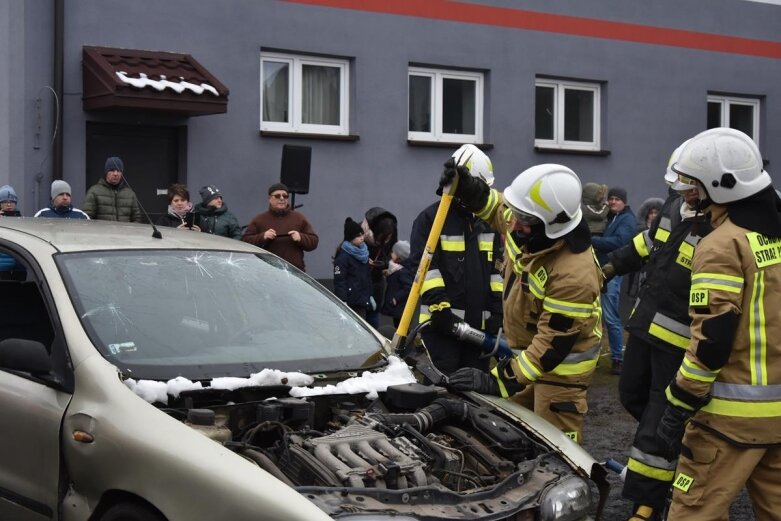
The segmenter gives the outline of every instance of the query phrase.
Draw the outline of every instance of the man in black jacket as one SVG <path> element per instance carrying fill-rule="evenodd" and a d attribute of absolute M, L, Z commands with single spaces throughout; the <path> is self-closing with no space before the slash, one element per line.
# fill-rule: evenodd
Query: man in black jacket
<path fill-rule="evenodd" d="M 627 327 L 629 334 L 619 386 L 620 399 L 625 408 L 639 423 L 630 452 L 623 496 L 636 504 L 632 521 L 658 519 L 668 496 L 677 461 L 668 459 L 657 441 L 655 431 L 667 404 L 665 389 L 677 371 L 689 342 L 689 293 L 692 260 L 696 243 L 711 231 L 709 219 L 698 210 L 699 197 L 696 187 L 671 180 L 671 193 L 650 228 L 636 235 L 631 243 L 609 255 L 610 263 L 603 267 L 607 278 L 644 269 L 646 276 Z"/>
<path fill-rule="evenodd" d="M 437 246 L 421 289 L 420 323 L 431 320 L 431 326 L 423 330 L 422 337 L 436 368 L 448 375 L 463 367 L 471 367 L 488 371 L 488 358 L 482 358 L 480 348 L 453 337 L 453 329 L 459 321 L 464 321 L 471 326 L 495 335 L 502 324 L 502 277 L 498 268 L 502 260 L 502 237 L 458 202 L 453 202 L 447 215 Z M 414 271 L 420 262 L 439 203 L 434 203 L 422 211 L 414 221 L 411 238 L 411 256 Z M 473 177 L 480 177 L 490 184 L 493 180 L 493 169 L 487 156 L 473 145 L 464 145 L 453 156 L 453 160 L 465 165 Z"/>

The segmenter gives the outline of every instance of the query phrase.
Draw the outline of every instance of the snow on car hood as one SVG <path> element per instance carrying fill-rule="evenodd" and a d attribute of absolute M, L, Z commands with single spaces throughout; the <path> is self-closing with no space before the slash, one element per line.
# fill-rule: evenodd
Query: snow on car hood
<path fill-rule="evenodd" d="M 177 377 L 166 382 L 151 380 L 136 380 L 129 378 L 124 381 L 125 385 L 146 401 L 152 403 L 157 402 L 167 404 L 169 395 L 178 397 L 182 391 L 208 389 L 232 390 L 244 387 L 283 385 L 291 386 L 289 394 L 294 397 L 300 397 L 330 394 L 352 394 L 369 393 L 365 396 L 369 399 L 377 398 L 377 393 L 385 391 L 388 386 L 415 382 L 416 379 L 408 366 L 398 357 L 390 356 L 386 367 L 381 371 L 374 372 L 366 371 L 360 376 L 347 379 L 336 384 L 317 387 L 307 387 L 315 381 L 312 376 L 298 372 L 285 372 L 274 369 L 267 369 L 251 374 L 249 378 L 225 377 L 211 379 L 209 384 L 204 386 L 201 382 L 194 382 L 183 377 Z"/>

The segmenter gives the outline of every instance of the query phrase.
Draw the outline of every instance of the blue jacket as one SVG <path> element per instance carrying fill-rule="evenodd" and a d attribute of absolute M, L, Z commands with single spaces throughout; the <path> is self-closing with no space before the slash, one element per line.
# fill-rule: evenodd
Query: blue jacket
<path fill-rule="evenodd" d="M 636 233 L 637 224 L 635 216 L 628 204 L 621 212 L 610 217 L 606 228 L 602 236 L 595 236 L 590 239 L 596 252 L 599 263 L 603 265 L 608 262 L 608 254 L 613 251 L 629 243 Z"/>
<path fill-rule="evenodd" d="M 71 206 L 59 208 L 55 208 L 50 205 L 49 207 L 40 210 L 33 216 L 36 217 L 57 218 L 72 219 L 89 219 L 86 213 L 81 210 L 74 208 Z"/>
<path fill-rule="evenodd" d="M 369 266 L 340 248 L 334 259 L 334 294 L 352 308 L 363 309 L 371 308 L 370 299 L 372 295 L 372 284 Z"/>

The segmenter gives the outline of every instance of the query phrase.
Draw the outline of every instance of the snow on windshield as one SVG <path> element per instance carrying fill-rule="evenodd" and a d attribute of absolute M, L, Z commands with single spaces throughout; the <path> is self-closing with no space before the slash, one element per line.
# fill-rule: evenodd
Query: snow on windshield
<path fill-rule="evenodd" d="M 287 372 L 271 369 L 265 369 L 246 378 L 214 378 L 206 387 L 200 382 L 194 382 L 182 377 L 177 377 L 166 382 L 128 379 L 124 381 L 126 386 L 143 399 L 151 403 L 157 402 L 167 404 L 169 395 L 177 398 L 183 391 L 211 388 L 215 389 L 232 390 L 244 387 L 256 386 L 291 385 L 289 394 L 294 397 L 337 394 L 358 394 L 367 393 L 365 398 L 372 399 L 377 398 L 379 392 L 384 392 L 389 386 L 415 382 L 416 379 L 409 367 L 398 357 L 390 356 L 386 367 L 381 371 L 372 372 L 366 371 L 360 376 L 347 379 L 336 384 L 317 387 L 309 387 L 314 381 L 314 377 L 298 372 Z"/>

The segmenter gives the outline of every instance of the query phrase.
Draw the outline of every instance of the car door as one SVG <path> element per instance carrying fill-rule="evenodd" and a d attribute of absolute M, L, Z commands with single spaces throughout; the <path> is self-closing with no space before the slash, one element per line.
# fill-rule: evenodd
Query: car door
<path fill-rule="evenodd" d="M 0 357 L 0 472 L 0 519 L 18 521 L 56 519 L 60 476 L 60 428 L 63 416 L 71 396 L 63 382 L 68 379 L 57 375 L 64 363 L 64 342 L 49 314 L 49 307 L 42 296 L 35 269 L 17 253 L 0 247 L 0 255 L 11 255 L 17 263 L 14 272 L 0 271 L 0 350 L 4 341 L 13 337 L 42 343 L 52 364 L 51 373 L 34 375 L 9 366 L 7 358 Z"/>

